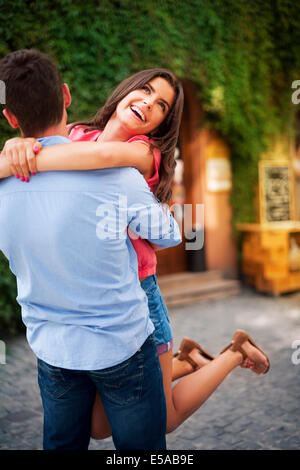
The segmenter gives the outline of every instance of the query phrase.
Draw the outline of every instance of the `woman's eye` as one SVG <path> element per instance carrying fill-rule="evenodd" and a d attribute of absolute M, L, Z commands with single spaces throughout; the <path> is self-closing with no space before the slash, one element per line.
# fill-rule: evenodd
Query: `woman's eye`
<path fill-rule="evenodd" d="M 164 112 L 166 108 L 165 104 L 162 102 L 161 101 L 160 105 L 163 111 Z"/>
<path fill-rule="evenodd" d="M 142 90 L 147 91 L 145 92 L 150 93 L 150 88 L 146 85 L 145 84 L 142 88 Z"/>

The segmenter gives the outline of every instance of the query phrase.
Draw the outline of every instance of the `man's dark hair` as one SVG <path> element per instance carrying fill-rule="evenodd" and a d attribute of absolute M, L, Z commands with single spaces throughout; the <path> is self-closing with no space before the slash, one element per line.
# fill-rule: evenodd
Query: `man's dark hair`
<path fill-rule="evenodd" d="M 61 121 L 63 113 L 63 104 L 62 81 L 58 67 L 52 58 L 37 50 L 33 49 L 23 49 L 11 53 L 4 57 L 0 63 L 0 78 L 5 84 L 6 101 L 5 108 L 14 114 L 24 135 L 28 137 L 42 132 Z"/>

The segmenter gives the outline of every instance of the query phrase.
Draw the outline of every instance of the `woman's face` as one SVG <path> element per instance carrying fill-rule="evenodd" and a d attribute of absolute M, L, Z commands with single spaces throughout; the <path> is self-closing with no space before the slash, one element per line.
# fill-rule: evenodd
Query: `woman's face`
<path fill-rule="evenodd" d="M 175 96 L 175 92 L 173 88 L 164 78 L 156 77 L 148 82 L 140 89 L 135 90 L 131 92 L 120 101 L 116 109 L 116 116 L 120 121 L 122 126 L 132 133 L 137 134 L 148 134 L 159 126 L 165 118 L 171 108 Z"/>

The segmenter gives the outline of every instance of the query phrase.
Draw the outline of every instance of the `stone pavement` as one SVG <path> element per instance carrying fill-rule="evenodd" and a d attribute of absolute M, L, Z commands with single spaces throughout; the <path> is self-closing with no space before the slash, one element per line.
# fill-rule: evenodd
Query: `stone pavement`
<path fill-rule="evenodd" d="M 168 449 L 184 450 L 219 449 L 281 449 L 288 450 L 300 448 L 299 420 L 300 416 L 300 365 L 292 362 L 300 362 L 300 292 L 276 297 L 257 294 L 252 290 L 244 287 L 239 295 L 222 299 L 206 301 L 183 308 L 175 308 L 170 311 L 176 350 L 183 335 L 197 339 L 211 354 L 217 354 L 230 340 L 233 332 L 238 328 L 246 329 L 270 356 L 271 368 L 266 376 L 257 376 L 249 370 L 235 369 L 200 409 L 176 430 L 167 436 Z M 6 365 L 0 365 L 0 449 L 42 449 L 42 406 L 37 383 L 36 360 L 24 337 L 20 336 L 6 343 Z M 91 440 L 90 449 L 114 450 L 113 441 L 109 438 L 102 441 Z M 295 340 L 299 341 L 297 349 L 291 348 Z"/>

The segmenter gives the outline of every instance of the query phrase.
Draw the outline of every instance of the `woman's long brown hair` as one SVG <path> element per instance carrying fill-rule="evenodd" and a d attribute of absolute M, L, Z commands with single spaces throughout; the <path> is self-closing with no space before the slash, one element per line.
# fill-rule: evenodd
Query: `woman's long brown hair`
<path fill-rule="evenodd" d="M 160 174 L 160 181 L 154 192 L 155 197 L 163 203 L 169 202 L 172 195 L 172 182 L 176 165 L 175 158 L 175 150 L 178 139 L 183 107 L 184 94 L 181 84 L 172 72 L 166 69 L 155 68 L 141 71 L 127 78 L 118 85 L 106 101 L 103 107 L 99 109 L 94 118 L 90 121 L 78 122 L 74 123 L 70 130 L 75 126 L 79 124 L 86 126 L 86 131 L 98 129 L 103 130 L 116 109 L 119 102 L 131 92 L 142 87 L 151 80 L 157 77 L 164 78 L 173 88 L 175 92 L 175 97 L 171 108 L 164 120 L 159 127 L 147 135 L 153 142 L 153 147 L 157 147 L 160 151 L 162 156 L 159 174 Z"/>

